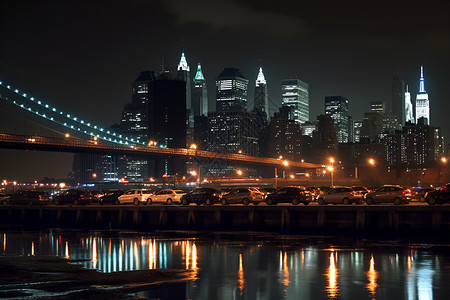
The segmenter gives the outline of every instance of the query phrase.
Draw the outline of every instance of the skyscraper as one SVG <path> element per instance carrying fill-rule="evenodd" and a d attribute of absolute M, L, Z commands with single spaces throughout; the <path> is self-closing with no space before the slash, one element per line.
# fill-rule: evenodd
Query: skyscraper
<path fill-rule="evenodd" d="M 184 52 L 183 51 L 177 69 L 177 79 L 180 80 L 186 81 L 186 108 L 187 110 L 191 110 L 191 89 L 190 72 L 190 68 L 187 62 Z"/>
<path fill-rule="evenodd" d="M 285 80 L 282 80 L 282 107 L 292 107 L 289 117 L 290 120 L 293 120 L 300 124 L 302 124 L 309 120 L 309 85 L 301 80 L 295 79 L 289 79 Z"/>
<path fill-rule="evenodd" d="M 194 85 L 192 93 L 192 108 L 194 116 L 207 116 L 208 112 L 208 103 L 207 90 L 206 81 L 202 72 L 201 65 L 202 64 L 198 63 L 197 71 L 193 81 Z"/>
<path fill-rule="evenodd" d="M 265 113 L 266 114 L 266 118 L 269 119 L 270 115 L 269 109 L 268 94 L 267 85 L 262 69 L 262 67 L 260 67 L 258 75 L 256 81 L 255 89 L 254 102 L 254 110 L 261 113 Z"/>
<path fill-rule="evenodd" d="M 419 86 L 419 93 L 417 94 L 416 101 L 416 124 L 418 124 L 418 120 L 423 117 L 424 119 L 425 117 L 425 124 L 431 125 L 430 118 L 430 109 L 428 95 L 425 90 L 424 78 L 423 73 L 423 66 L 421 66 L 421 72 Z"/>
<path fill-rule="evenodd" d="M 224 70 L 220 73 L 216 79 L 216 111 L 238 111 L 247 109 L 248 81 L 240 72 L 237 68 L 224 68 Z"/>
<path fill-rule="evenodd" d="M 392 91 L 392 113 L 396 118 L 398 120 L 399 124 L 404 125 L 405 123 L 405 85 L 404 80 L 403 80 L 397 75 L 398 76 L 394 76 L 393 80 Z"/>
<path fill-rule="evenodd" d="M 348 143 L 349 133 L 349 128 L 348 121 L 349 117 L 348 112 L 348 99 L 341 96 L 325 96 L 325 114 L 330 115 L 333 120 L 336 127 L 338 142 L 341 143 Z"/>
<path fill-rule="evenodd" d="M 191 94 L 191 85 L 190 68 L 187 62 L 184 52 L 183 51 L 177 69 L 177 80 L 184 81 L 186 86 L 185 91 L 186 95 L 185 99 L 186 103 L 185 102 L 186 112 L 185 110 L 186 118 L 186 147 L 193 143 L 194 139 L 194 114 L 192 109 Z"/>
<path fill-rule="evenodd" d="M 408 90 L 408 85 L 406 85 L 405 98 L 405 123 L 408 122 L 415 122 L 413 108 L 411 100 L 411 96 L 409 91 Z"/>

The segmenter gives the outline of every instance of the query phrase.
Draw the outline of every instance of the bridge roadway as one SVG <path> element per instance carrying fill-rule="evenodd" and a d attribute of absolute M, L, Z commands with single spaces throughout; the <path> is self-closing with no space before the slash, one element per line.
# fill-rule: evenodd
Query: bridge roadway
<path fill-rule="evenodd" d="M 214 159 L 261 165 L 283 166 L 284 160 L 272 158 L 251 156 L 243 154 L 226 154 L 194 149 L 174 148 L 162 148 L 155 146 L 131 145 L 124 145 L 97 140 L 84 140 L 73 138 L 56 138 L 8 134 L 0 133 L 0 147 L 4 148 L 65 152 L 87 152 L 105 154 L 121 154 L 141 156 L 178 157 L 188 158 L 189 157 L 195 157 L 199 159 Z M 303 169 L 314 169 L 324 167 L 321 165 L 303 162 L 287 161 L 288 167 L 295 167 Z"/>
<path fill-rule="evenodd" d="M 396 236 L 432 236 L 450 240 L 448 233 L 450 228 L 450 205 L 440 205 L 432 206 L 422 203 L 414 202 L 408 205 L 333 205 L 321 206 L 314 203 L 307 206 L 303 205 L 281 204 L 272 207 L 265 204 L 244 206 L 240 205 L 231 205 L 223 206 L 219 204 L 209 206 L 201 205 L 157 205 L 143 206 L 121 205 L 87 205 L 83 206 L 61 205 L 30 206 L 8 205 L 0 206 L 0 226 L 48 227 L 95 229 L 131 229 L 147 231 L 160 230 L 193 230 L 266 231 L 296 234 L 330 234 Z"/>

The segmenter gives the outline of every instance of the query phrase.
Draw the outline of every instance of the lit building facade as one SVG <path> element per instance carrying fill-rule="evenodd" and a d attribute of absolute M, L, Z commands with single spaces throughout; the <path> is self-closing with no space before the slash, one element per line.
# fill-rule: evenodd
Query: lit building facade
<path fill-rule="evenodd" d="M 250 112 L 243 110 L 238 111 L 226 111 L 209 113 L 208 118 L 208 143 L 207 150 L 209 151 L 221 153 L 241 153 L 254 156 L 259 156 L 260 152 L 259 147 L 259 141 L 262 129 L 255 120 L 257 119 L 257 114 L 254 112 Z"/>
<path fill-rule="evenodd" d="M 269 156 L 277 158 L 281 156 L 286 159 L 291 160 L 298 161 L 302 159 L 302 133 L 297 122 L 288 119 L 288 110 L 281 109 L 280 112 L 276 113 L 270 122 L 269 129 Z"/>
<path fill-rule="evenodd" d="M 242 75 L 238 69 L 234 68 L 224 68 L 224 70 L 220 73 L 216 79 L 216 111 L 233 111 L 246 110 L 247 108 L 248 84 L 248 80 Z"/>
<path fill-rule="evenodd" d="M 194 84 L 192 92 L 192 108 L 194 117 L 199 116 L 207 116 L 208 112 L 208 101 L 206 81 L 203 74 L 200 63 L 198 63 L 197 71 L 193 81 Z"/>
<path fill-rule="evenodd" d="M 325 114 L 330 116 L 333 120 L 336 127 L 337 137 L 339 143 L 348 143 L 349 139 L 349 126 L 348 103 L 348 99 L 341 96 L 325 96 Z"/>
<path fill-rule="evenodd" d="M 300 124 L 302 124 L 309 120 L 309 85 L 306 83 L 298 79 L 288 79 L 286 80 L 282 80 L 282 106 L 291 108 L 289 119 L 294 121 Z"/>
<path fill-rule="evenodd" d="M 408 89 L 408 85 L 406 85 L 405 98 L 405 125 L 408 121 L 409 122 L 415 123 L 414 112 L 413 106 L 411 100 L 411 95 Z"/>
<path fill-rule="evenodd" d="M 431 124 L 430 119 L 430 108 L 428 95 L 426 91 L 425 92 L 425 87 L 423 71 L 423 67 L 421 65 L 421 72 L 419 86 L 419 93 L 417 94 L 416 101 L 416 123 L 417 125 L 420 118 L 424 118 L 425 119 L 424 123 L 429 125 Z"/>
<path fill-rule="evenodd" d="M 267 83 L 265 79 L 265 77 L 263 73 L 262 67 L 260 67 L 255 86 L 254 103 L 254 111 L 265 114 L 267 119 L 269 119 L 270 115 L 268 98 L 268 94 Z"/>

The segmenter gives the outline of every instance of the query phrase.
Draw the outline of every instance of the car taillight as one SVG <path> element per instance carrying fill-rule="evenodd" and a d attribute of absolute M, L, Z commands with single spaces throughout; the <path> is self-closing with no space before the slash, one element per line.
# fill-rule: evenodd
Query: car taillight
<path fill-rule="evenodd" d="M 217 196 L 219 194 L 213 193 L 212 196 Z"/>
<path fill-rule="evenodd" d="M 403 196 L 405 194 L 411 194 L 411 190 L 409 189 L 407 189 L 402 192 Z"/>
<path fill-rule="evenodd" d="M 80 199 L 84 199 L 84 195 L 81 194 L 80 197 Z"/>

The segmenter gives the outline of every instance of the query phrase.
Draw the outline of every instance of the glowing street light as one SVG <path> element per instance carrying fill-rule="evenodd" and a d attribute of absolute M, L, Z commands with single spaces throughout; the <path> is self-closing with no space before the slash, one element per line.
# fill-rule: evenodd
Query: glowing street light
<path fill-rule="evenodd" d="M 329 166 L 326 168 L 330 171 L 331 175 L 331 187 L 335 186 L 334 185 L 333 176 L 333 166 Z"/>
<path fill-rule="evenodd" d="M 369 164 L 373 166 L 375 164 L 375 160 L 372 158 L 371 158 L 368 160 Z"/>
<path fill-rule="evenodd" d="M 190 147 L 190 149 L 192 149 L 196 150 L 197 149 L 197 145 L 195 144 L 191 144 Z"/>
<path fill-rule="evenodd" d="M 69 132 L 68 134 L 67 132 L 65 135 L 66 138 L 69 138 L 70 136 Z"/>
<path fill-rule="evenodd" d="M 287 160 L 284 160 L 283 163 L 284 166 L 288 166 L 289 164 Z"/>
<path fill-rule="evenodd" d="M 241 176 L 243 174 L 242 170 L 238 169 L 239 170 L 236 170 L 237 175 Z"/>
<path fill-rule="evenodd" d="M 446 157 L 442 157 L 441 160 L 441 162 L 445 164 L 447 162 L 447 158 Z"/>

